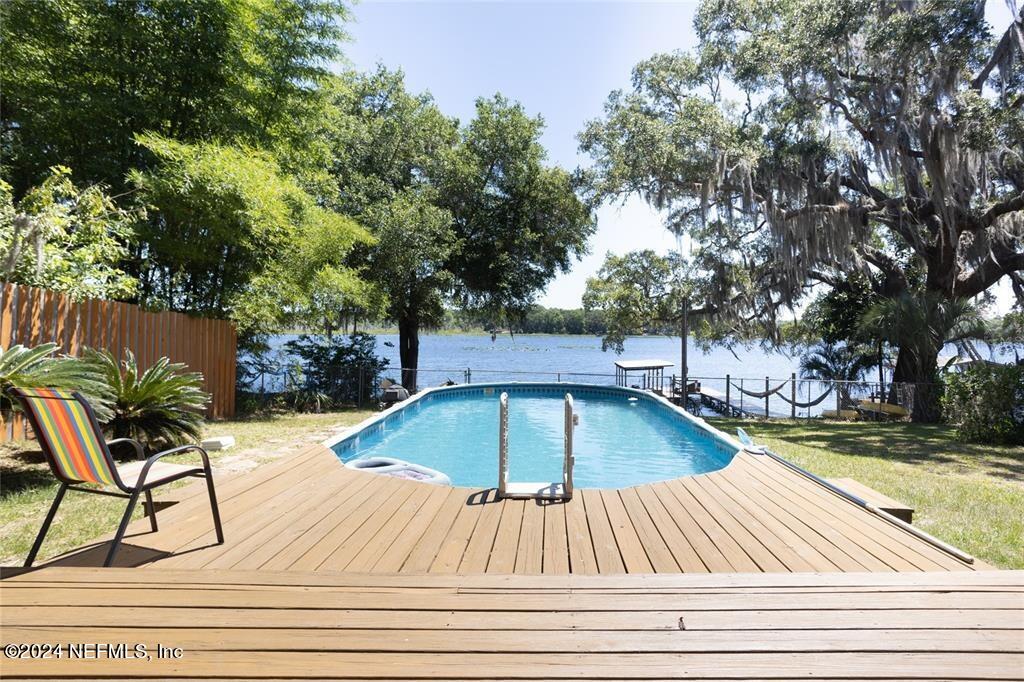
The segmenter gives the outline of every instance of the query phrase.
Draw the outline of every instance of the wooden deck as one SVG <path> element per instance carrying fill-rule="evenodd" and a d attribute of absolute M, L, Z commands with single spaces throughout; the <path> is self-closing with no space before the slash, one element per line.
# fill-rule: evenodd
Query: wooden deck
<path fill-rule="evenodd" d="M 0 581 L 3 644 L 109 644 L 144 645 L 152 660 L 81 659 L 4 659 L 3 678 L 182 678 L 651 679 L 1020 679 L 1024 674 L 1024 572 L 592 576 L 415 576 L 333 573 L 46 568 Z M 182 649 L 180 658 L 156 658 L 157 645 Z"/>
<path fill-rule="evenodd" d="M 966 571 L 988 568 L 980 562 L 965 563 L 872 514 L 766 456 L 740 453 L 727 468 L 718 472 L 618 490 L 579 489 L 571 502 L 540 504 L 534 501 L 496 501 L 494 490 L 441 487 L 349 470 L 324 446 L 315 446 L 239 477 L 217 482 L 227 544 L 215 545 L 204 487 L 196 486 L 180 502 L 159 512 L 160 531 L 151 534 L 146 520 L 134 524 L 119 557 L 119 565 L 161 569 L 280 570 L 372 573 L 547 574 Z M 99 565 L 107 549 L 103 543 L 55 560 L 62 565 Z"/>

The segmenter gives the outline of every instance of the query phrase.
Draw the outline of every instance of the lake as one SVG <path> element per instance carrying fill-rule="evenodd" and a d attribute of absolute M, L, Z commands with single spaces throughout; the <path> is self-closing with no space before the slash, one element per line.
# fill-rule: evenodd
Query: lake
<path fill-rule="evenodd" d="M 620 360 L 658 359 L 673 362 L 674 366 L 665 370 L 666 377 L 678 372 L 680 349 L 679 337 L 646 336 L 627 338 L 623 354 L 602 351 L 600 337 L 563 335 L 517 335 L 499 334 L 493 341 L 488 334 L 427 334 L 420 337 L 419 386 L 438 385 L 450 380 L 460 384 L 466 382 L 466 369 L 471 370 L 470 381 L 474 383 L 506 381 L 570 381 L 601 384 L 615 384 L 613 362 Z M 790 378 L 792 372 L 799 373 L 799 356 L 778 352 L 766 352 L 756 345 L 729 350 L 716 347 L 706 354 L 690 341 L 688 353 L 690 378 L 701 378 L 704 386 L 725 392 L 725 374 L 748 390 L 763 391 L 765 376 L 771 377 L 771 387 Z M 391 368 L 383 376 L 399 380 L 398 334 L 377 334 L 377 348 L 379 355 L 389 360 Z M 798 400 L 818 396 L 821 392 L 816 382 L 800 382 Z M 773 395 L 769 409 L 776 414 L 790 414 L 789 405 Z M 298 335 L 278 335 L 271 338 L 271 348 L 278 348 Z M 763 410 L 765 401 L 747 397 L 743 399 L 747 408 Z M 811 414 L 829 407 L 827 400 Z"/>
<path fill-rule="evenodd" d="M 439 385 L 446 382 L 466 383 L 468 370 L 471 383 L 511 381 L 570 381 L 599 384 L 614 384 L 614 362 L 618 359 L 629 360 L 658 359 L 673 362 L 674 366 L 665 370 L 666 377 L 678 372 L 680 345 L 679 337 L 648 336 L 627 338 L 623 354 L 602 351 L 600 337 L 563 335 L 516 335 L 500 334 L 492 341 L 489 334 L 425 334 L 420 337 L 420 366 L 418 382 L 421 387 Z M 792 373 L 799 375 L 799 353 L 763 351 L 757 344 L 732 349 L 715 348 L 706 353 L 690 342 L 688 353 L 689 377 L 702 381 L 702 385 L 724 394 L 726 374 L 730 376 L 734 384 L 750 391 L 764 391 L 766 376 L 772 388 L 790 379 Z M 383 375 L 397 381 L 399 377 L 398 334 L 382 334 L 376 336 L 378 354 L 389 360 L 391 368 Z M 807 402 L 821 395 L 825 388 L 818 382 L 798 380 L 797 401 Z M 735 388 L 731 390 L 732 402 L 760 414 L 764 411 L 764 399 L 742 397 Z M 769 399 L 769 410 L 773 415 L 788 416 L 791 412 L 789 404 L 776 395 Z M 797 416 L 817 415 L 824 409 L 835 409 L 835 400 L 831 396 L 815 407 L 798 409 Z M 276 335 L 269 341 L 275 350 L 298 335 Z M 1012 346 L 1000 350 L 994 357 L 1004 362 L 1013 359 Z M 866 379 L 877 382 L 877 370 L 873 370 Z M 957 351 L 950 345 L 943 352 L 952 356 Z M 988 349 L 982 342 L 977 349 L 984 354 Z M 266 387 L 271 391 L 276 382 L 268 380 Z M 784 394 L 791 395 L 787 384 Z M 872 389 L 864 387 L 865 396 Z M 886 381 L 891 379 L 887 370 Z"/>

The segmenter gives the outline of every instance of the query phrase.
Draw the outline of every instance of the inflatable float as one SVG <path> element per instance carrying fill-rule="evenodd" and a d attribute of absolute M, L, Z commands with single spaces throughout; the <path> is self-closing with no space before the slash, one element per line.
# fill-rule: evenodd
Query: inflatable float
<path fill-rule="evenodd" d="M 446 474 L 430 468 L 395 458 L 387 457 L 370 457 L 351 460 L 344 465 L 348 468 L 405 479 L 440 485 L 451 485 L 451 480 Z"/>

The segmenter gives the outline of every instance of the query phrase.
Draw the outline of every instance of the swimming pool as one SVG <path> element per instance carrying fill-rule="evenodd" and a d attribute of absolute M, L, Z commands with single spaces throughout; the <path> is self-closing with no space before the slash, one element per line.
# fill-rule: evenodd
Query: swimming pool
<path fill-rule="evenodd" d="M 352 432 L 327 443 L 344 462 L 367 457 L 393 457 L 429 467 L 447 474 L 456 486 L 489 488 L 497 484 L 498 457 L 499 397 L 503 391 L 509 394 L 509 456 L 511 481 L 561 481 L 564 426 L 563 400 L 566 393 L 572 393 L 579 422 L 574 435 L 574 480 L 577 487 L 617 488 L 712 471 L 725 467 L 740 447 L 736 442 L 660 398 L 633 389 L 561 383 L 544 384 L 512 383 L 508 384 L 480 384 L 430 389 L 366 422 Z"/>

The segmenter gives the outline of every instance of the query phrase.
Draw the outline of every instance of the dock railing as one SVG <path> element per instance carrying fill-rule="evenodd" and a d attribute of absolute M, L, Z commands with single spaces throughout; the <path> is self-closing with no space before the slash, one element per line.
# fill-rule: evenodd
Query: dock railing
<path fill-rule="evenodd" d="M 912 412 L 916 400 L 935 400 L 938 384 L 897 383 L 872 381 L 843 381 L 798 378 L 794 372 L 787 377 L 718 375 L 665 376 L 658 385 L 652 385 L 642 377 L 627 381 L 627 386 L 656 392 L 696 414 L 768 419 L 775 418 L 799 419 L 820 417 L 871 416 L 873 410 L 879 418 L 900 417 L 903 411 Z M 442 385 L 511 382 L 542 382 L 616 385 L 617 374 L 573 371 L 530 371 L 486 368 L 424 367 L 408 370 L 398 367 L 390 367 L 378 373 L 358 371 L 358 390 L 351 393 L 360 397 L 355 403 L 361 406 L 375 403 L 381 394 L 380 384 L 385 378 L 399 384 L 404 373 L 409 372 L 416 378 L 417 388 Z M 272 369 L 251 377 L 243 389 L 270 397 L 281 392 L 282 382 Z M 864 404 L 872 401 L 882 405 L 874 410 Z"/>

